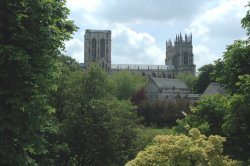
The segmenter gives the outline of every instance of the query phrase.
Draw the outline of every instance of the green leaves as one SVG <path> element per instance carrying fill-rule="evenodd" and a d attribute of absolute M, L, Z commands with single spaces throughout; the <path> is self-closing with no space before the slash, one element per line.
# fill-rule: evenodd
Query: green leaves
<path fill-rule="evenodd" d="M 61 125 L 58 131 L 62 131 L 65 135 L 64 139 L 63 139 L 68 146 L 70 153 L 66 153 L 65 156 L 68 160 L 69 163 L 73 162 L 77 165 L 122 165 L 134 155 L 133 148 L 134 142 L 136 135 L 134 128 L 136 127 L 137 119 L 134 109 L 130 101 L 126 100 L 119 101 L 113 95 L 114 88 L 107 74 L 96 64 L 91 64 L 88 70 L 83 72 L 78 68 L 79 64 L 76 65 L 72 59 L 68 57 L 62 56 L 60 58 L 56 63 L 57 73 L 57 78 L 55 81 L 58 87 L 57 91 L 51 92 L 51 103 L 56 109 L 56 117 L 59 121 Z M 57 147 L 61 144 L 55 146 Z"/>
<path fill-rule="evenodd" d="M 195 87 L 197 79 L 198 78 L 191 73 L 187 72 L 181 72 L 183 73 L 179 73 L 177 76 L 177 78 L 183 80 L 191 91 L 192 92 L 196 91 L 195 90 Z"/>
<path fill-rule="evenodd" d="M 228 46 L 227 50 L 224 55 L 222 60 L 220 60 L 216 61 L 215 68 L 213 75 L 217 82 L 218 82 L 224 85 L 227 91 L 232 94 L 237 92 L 238 90 L 238 86 L 237 88 L 236 84 L 239 80 L 239 76 L 246 74 L 250 74 L 250 69 L 249 71 L 250 65 L 250 56 L 249 58 L 250 48 L 249 41 L 245 41 L 237 40 L 239 41 L 235 41 L 232 45 Z"/>

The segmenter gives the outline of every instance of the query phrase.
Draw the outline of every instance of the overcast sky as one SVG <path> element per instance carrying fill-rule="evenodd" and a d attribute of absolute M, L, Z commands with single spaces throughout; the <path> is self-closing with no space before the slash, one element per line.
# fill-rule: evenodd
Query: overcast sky
<path fill-rule="evenodd" d="M 84 34 L 86 29 L 105 30 L 112 30 L 112 64 L 154 64 L 163 65 L 165 61 L 165 50 L 166 40 L 173 39 L 177 33 L 188 34 L 193 33 L 193 45 L 194 61 L 197 66 L 197 69 L 205 64 L 211 63 L 215 60 L 222 57 L 227 45 L 232 44 L 234 40 L 246 38 L 246 31 L 241 28 L 240 20 L 245 16 L 247 9 L 247 0 L 67 0 L 67 6 L 70 10 L 70 17 L 80 29 L 76 32 L 71 40 L 66 42 L 66 54 L 71 56 L 80 62 L 84 62 Z"/>

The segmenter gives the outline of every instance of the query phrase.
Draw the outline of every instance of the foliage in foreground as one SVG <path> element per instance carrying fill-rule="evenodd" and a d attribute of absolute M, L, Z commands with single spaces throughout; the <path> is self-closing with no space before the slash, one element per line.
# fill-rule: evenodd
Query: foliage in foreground
<path fill-rule="evenodd" d="M 0 11 L 0 16 L 1 20 L 0 27 L 0 78 L 1 82 L 0 87 L 0 165 L 33 165 L 38 163 L 36 156 L 43 156 L 48 153 L 47 140 L 45 134 L 50 128 L 50 124 L 49 119 L 54 110 L 48 103 L 48 95 L 49 91 L 54 90 L 56 86 L 52 83 L 53 77 L 53 69 L 54 61 L 60 53 L 64 46 L 64 40 L 70 39 L 70 36 L 76 29 L 72 22 L 67 18 L 69 11 L 65 5 L 66 1 L 50 0 L 17 0 L 1 0 Z"/>
<path fill-rule="evenodd" d="M 189 131 L 189 136 L 183 135 L 176 136 L 172 135 L 159 135 L 154 138 L 154 143 L 146 148 L 145 150 L 138 153 L 136 158 L 128 162 L 125 166 L 148 166 L 159 165 L 172 166 L 176 165 L 189 166 L 198 165 L 202 166 L 206 165 L 213 166 L 236 166 L 240 165 L 240 162 L 230 159 L 226 156 L 222 156 L 223 148 L 223 142 L 225 142 L 225 138 L 221 137 L 217 135 L 212 135 L 208 137 L 204 135 L 200 134 L 199 130 L 194 128 Z"/>

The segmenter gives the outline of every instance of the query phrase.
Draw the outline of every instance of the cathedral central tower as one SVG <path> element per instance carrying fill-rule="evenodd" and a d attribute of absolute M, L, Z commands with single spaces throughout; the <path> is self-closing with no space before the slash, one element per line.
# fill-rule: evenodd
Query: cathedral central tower
<path fill-rule="evenodd" d="M 191 73 L 195 74 L 196 68 L 196 67 L 194 64 L 193 57 L 194 57 L 193 53 L 192 38 L 192 34 L 188 36 L 185 33 L 185 36 L 183 40 L 181 33 L 180 35 L 176 35 L 176 38 L 173 45 L 171 40 L 168 40 L 166 43 L 166 54 L 165 65 L 171 65 L 180 72 L 185 71 L 191 72 Z"/>

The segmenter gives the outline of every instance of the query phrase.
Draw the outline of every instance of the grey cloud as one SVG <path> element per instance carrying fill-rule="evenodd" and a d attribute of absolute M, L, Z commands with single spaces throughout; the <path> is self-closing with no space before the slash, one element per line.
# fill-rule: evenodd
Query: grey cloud
<path fill-rule="evenodd" d="M 202 12 L 204 8 L 213 4 L 215 0 L 207 1 L 205 2 L 201 0 L 174 0 L 176 1 L 168 0 L 133 0 L 135 1 L 121 0 L 117 1 L 111 0 L 107 0 L 102 2 L 105 3 L 99 8 L 97 12 L 98 16 L 108 20 L 112 22 L 122 22 L 143 21 L 147 20 L 152 21 L 168 21 L 173 19 L 184 20 L 189 20 L 196 15 Z"/>

